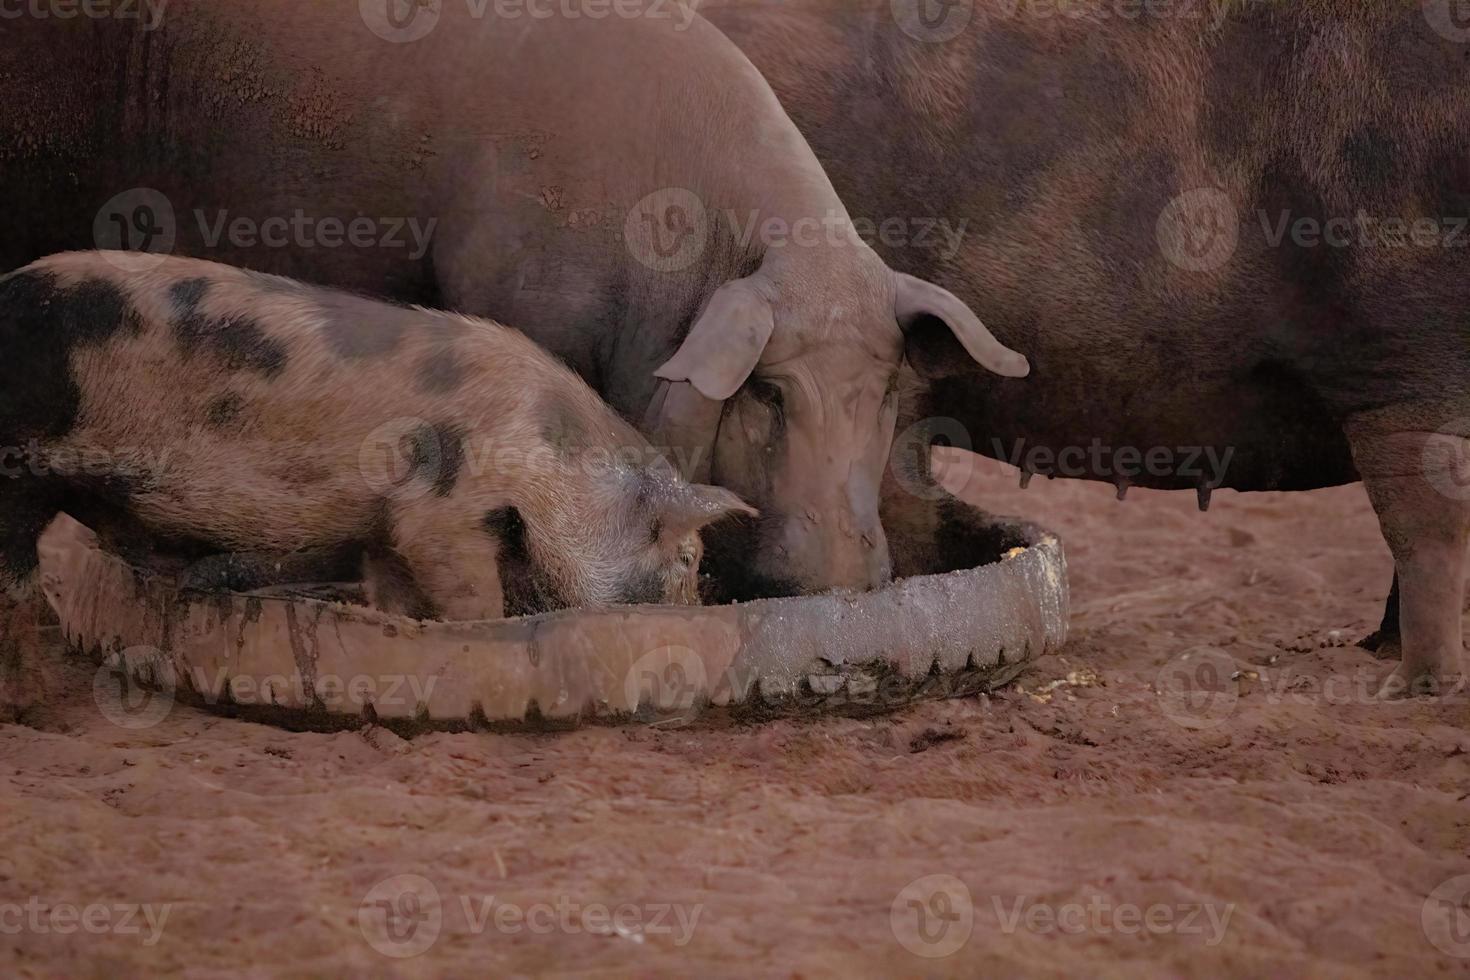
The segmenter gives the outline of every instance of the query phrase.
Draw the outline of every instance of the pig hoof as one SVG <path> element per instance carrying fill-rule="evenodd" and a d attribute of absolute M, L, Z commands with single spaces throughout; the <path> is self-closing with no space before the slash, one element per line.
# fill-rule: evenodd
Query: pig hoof
<path fill-rule="evenodd" d="M 1442 676 L 1429 667 L 1411 668 L 1406 664 L 1400 664 L 1382 685 L 1376 697 L 1379 701 L 1387 701 L 1421 697 L 1447 697 L 1464 693 L 1467 688 L 1467 679 L 1463 672 L 1453 672 Z"/>
<path fill-rule="evenodd" d="M 1364 638 L 1358 645 L 1362 648 L 1370 652 L 1379 660 L 1399 660 L 1402 654 L 1399 634 L 1380 630 Z"/>

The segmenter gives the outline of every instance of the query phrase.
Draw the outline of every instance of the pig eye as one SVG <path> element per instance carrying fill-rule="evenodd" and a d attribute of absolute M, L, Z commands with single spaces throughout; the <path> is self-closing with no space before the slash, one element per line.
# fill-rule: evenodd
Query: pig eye
<path fill-rule="evenodd" d="M 775 411 L 780 412 L 784 411 L 784 396 L 779 386 L 770 382 L 758 380 L 753 380 L 750 384 L 750 392 L 755 399 Z"/>
<path fill-rule="evenodd" d="M 679 560 L 683 566 L 689 569 L 693 569 L 696 566 L 697 556 L 694 550 L 689 548 L 682 548 L 679 555 Z"/>

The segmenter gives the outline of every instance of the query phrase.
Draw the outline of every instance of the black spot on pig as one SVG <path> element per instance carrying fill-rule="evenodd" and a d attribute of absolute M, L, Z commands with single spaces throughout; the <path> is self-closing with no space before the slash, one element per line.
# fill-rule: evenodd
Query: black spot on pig
<path fill-rule="evenodd" d="M 172 303 L 179 314 L 194 313 L 207 293 L 211 284 L 209 280 L 204 278 L 193 278 L 174 283 L 169 290 L 169 295 Z"/>
<path fill-rule="evenodd" d="M 0 351 L 4 351 L 4 368 L 0 370 L 0 439 L 13 444 L 29 438 L 56 437 L 70 430 L 80 406 L 80 392 L 71 374 L 69 356 L 74 349 L 107 341 L 121 331 L 140 332 L 140 320 L 116 285 L 92 278 L 70 287 L 61 287 L 50 273 L 25 270 L 0 278 Z"/>
<path fill-rule="evenodd" d="M 247 315 L 212 317 L 204 315 L 199 308 L 210 287 L 209 280 L 198 278 L 175 283 L 169 290 L 175 313 L 172 324 L 175 340 L 186 357 L 201 352 L 214 356 L 228 371 L 246 370 L 262 374 L 268 379 L 277 377 L 284 369 L 287 361 L 287 350 L 283 343 L 269 337 L 254 318 Z"/>
<path fill-rule="evenodd" d="M 517 507 L 503 507 L 488 511 L 482 521 L 483 529 L 499 541 L 502 556 L 515 560 L 527 560 L 529 556 L 525 539 L 525 525 Z"/>
<path fill-rule="evenodd" d="M 563 399 L 554 396 L 542 404 L 540 414 L 545 420 L 542 427 L 542 437 L 545 443 L 563 456 L 570 456 L 579 450 L 587 448 L 590 442 L 588 434 L 576 406 Z"/>
<path fill-rule="evenodd" d="M 434 351 L 422 360 L 418 368 L 417 384 L 419 391 L 430 394 L 448 394 L 458 389 L 465 379 L 466 371 L 452 347 L 444 346 Z"/>
<path fill-rule="evenodd" d="M 21 481 L 0 477 L 0 588 L 11 586 L 31 575 L 38 566 L 37 540 L 59 511 L 60 488 L 53 486 L 54 481 Z"/>
<path fill-rule="evenodd" d="M 462 427 L 452 423 L 441 423 L 433 425 L 421 425 L 405 437 L 404 453 L 409 462 L 411 476 L 429 481 L 436 496 L 448 498 L 456 485 L 463 466 L 465 454 L 464 440 L 466 433 Z"/>
<path fill-rule="evenodd" d="M 531 558 L 524 521 L 516 507 L 502 507 L 487 512 L 482 521 L 482 530 L 498 540 L 497 569 L 501 581 L 506 616 L 511 617 L 531 615 L 564 607 L 553 584 L 537 570 Z"/>
<path fill-rule="evenodd" d="M 332 293 L 323 296 L 319 304 L 324 318 L 322 332 L 330 349 L 338 356 L 348 360 L 384 356 L 397 349 L 407 329 L 425 317 L 406 307 L 393 306 L 345 293 Z"/>
<path fill-rule="evenodd" d="M 258 372 L 272 379 L 284 370 L 287 360 L 287 352 L 284 344 L 269 337 L 254 318 L 241 315 L 214 321 L 214 328 L 210 338 L 212 347 L 231 370 L 248 370 Z"/>
<path fill-rule="evenodd" d="M 973 101 L 962 108 L 957 121 L 971 127 L 966 136 L 966 157 L 1004 183 L 1024 183 L 1048 169 L 1061 158 L 1094 140 L 1111 140 L 1123 129 L 1140 95 L 1139 84 L 1109 38 L 1086 33 L 1079 48 L 1062 53 L 1039 32 L 996 18 L 985 29 L 982 45 L 975 57 L 977 70 L 972 82 Z"/>
<path fill-rule="evenodd" d="M 206 408 L 206 423 L 208 427 L 218 430 L 230 427 L 237 421 L 244 406 L 244 399 L 237 394 L 229 393 L 213 399 Z"/>
<path fill-rule="evenodd" d="M 1395 177 L 1397 148 L 1393 138 L 1376 126 L 1370 124 L 1361 128 L 1344 139 L 1341 150 L 1352 180 L 1357 187 L 1371 191 Z"/>

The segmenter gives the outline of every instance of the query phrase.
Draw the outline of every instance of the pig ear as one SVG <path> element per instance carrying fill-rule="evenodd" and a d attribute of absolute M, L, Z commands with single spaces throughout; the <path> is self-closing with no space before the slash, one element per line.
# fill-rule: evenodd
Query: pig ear
<path fill-rule="evenodd" d="M 724 488 L 697 484 L 685 484 L 661 509 L 659 520 L 665 535 L 679 538 L 725 518 L 736 515 L 758 517 L 758 511 Z"/>
<path fill-rule="evenodd" d="M 757 275 L 725 284 L 717 290 L 675 356 L 654 373 L 657 378 L 672 382 L 688 382 L 705 398 L 718 402 L 726 401 L 741 388 L 757 365 L 774 329 L 774 312 L 763 281 Z"/>
<path fill-rule="evenodd" d="M 906 274 L 895 273 L 896 287 L 895 311 L 898 322 L 912 342 L 921 339 L 916 336 L 932 318 L 942 321 L 971 358 L 992 372 L 1005 377 L 1022 378 L 1030 374 L 1030 364 L 1024 356 L 1002 345 L 983 324 L 975 313 L 955 295 L 936 285 Z M 931 374 L 921 358 L 913 358 L 920 373 Z"/>

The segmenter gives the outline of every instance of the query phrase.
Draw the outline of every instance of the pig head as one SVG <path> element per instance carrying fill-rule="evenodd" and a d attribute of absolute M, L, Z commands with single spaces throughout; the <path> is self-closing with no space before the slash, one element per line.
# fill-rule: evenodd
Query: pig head
<path fill-rule="evenodd" d="M 748 598 L 834 588 L 872 589 L 889 581 L 893 567 L 879 513 L 880 490 L 895 432 L 898 378 L 908 332 L 939 328 L 951 334 L 980 365 L 1002 376 L 1023 377 L 1030 371 L 1026 359 L 1000 345 L 971 310 L 945 289 L 889 269 L 868 247 L 857 244 L 838 252 L 842 261 L 798 262 L 772 253 L 753 276 L 728 283 L 715 292 L 673 356 L 655 372 L 660 384 L 645 427 L 686 462 L 687 476 L 726 486 L 754 503 L 763 517 L 711 535 L 709 545 L 733 598 Z"/>

